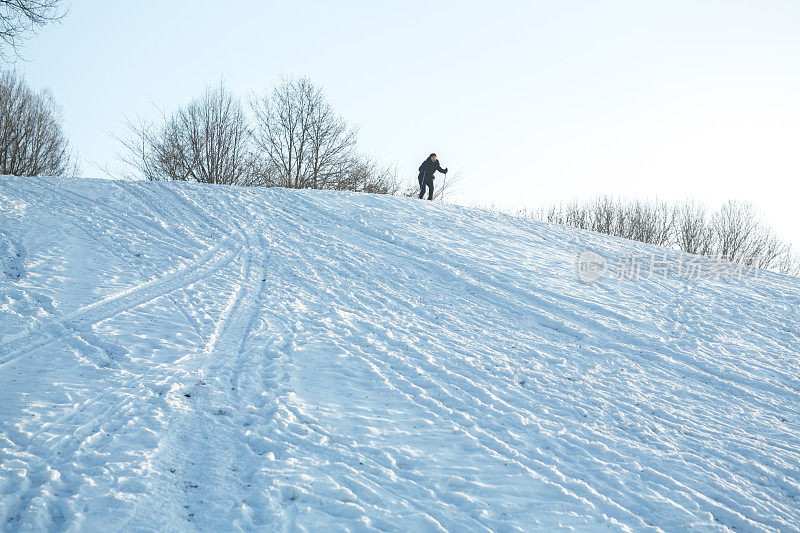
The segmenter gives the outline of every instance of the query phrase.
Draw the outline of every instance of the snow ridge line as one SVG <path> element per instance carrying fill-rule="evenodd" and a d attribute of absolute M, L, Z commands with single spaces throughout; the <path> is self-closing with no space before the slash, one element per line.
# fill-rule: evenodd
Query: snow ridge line
<path fill-rule="evenodd" d="M 147 235 L 148 242 L 158 244 L 163 250 L 168 249 L 171 254 L 180 254 L 185 243 L 159 225 L 145 225 L 138 222 L 134 213 L 119 212 L 112 209 L 96 209 L 97 201 L 80 193 L 71 190 L 64 183 L 60 183 L 56 180 L 40 179 L 28 179 L 21 182 L 35 187 L 46 193 L 53 200 L 48 204 L 60 213 L 69 215 L 77 221 L 72 224 L 84 233 L 92 240 L 99 243 L 108 250 L 112 256 L 120 257 L 110 249 L 91 231 L 86 228 L 87 222 L 97 222 L 97 220 L 107 223 L 107 228 L 129 229 L 134 234 Z M 64 202 L 68 203 L 78 213 L 66 211 Z M 119 246 L 129 252 L 127 243 L 114 242 Z M 103 228 L 102 224 L 96 224 L 95 229 Z M 106 206 L 112 206 L 111 202 L 107 202 Z M 91 213 L 91 217 L 85 217 Z"/>

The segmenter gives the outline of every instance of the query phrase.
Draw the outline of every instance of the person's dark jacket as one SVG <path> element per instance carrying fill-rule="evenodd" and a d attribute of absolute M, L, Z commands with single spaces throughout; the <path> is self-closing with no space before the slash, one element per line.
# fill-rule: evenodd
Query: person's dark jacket
<path fill-rule="evenodd" d="M 433 180 L 435 171 L 446 173 L 448 169 L 442 169 L 438 160 L 435 162 L 429 157 L 423 162 L 419 168 L 419 174 L 418 179 L 423 180 Z"/>

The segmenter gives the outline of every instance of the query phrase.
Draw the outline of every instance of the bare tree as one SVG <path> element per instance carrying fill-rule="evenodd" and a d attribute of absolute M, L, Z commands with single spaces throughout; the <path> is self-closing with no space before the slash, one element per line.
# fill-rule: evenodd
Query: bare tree
<path fill-rule="evenodd" d="M 351 190 L 394 195 L 399 189 L 395 168 L 382 166 L 374 160 L 355 151 L 358 130 L 349 126 L 343 118 L 335 113 L 321 90 L 307 78 L 297 80 L 285 79 L 270 92 L 250 100 L 254 121 L 252 128 L 238 101 L 222 86 L 207 90 L 204 96 L 169 117 L 162 112 L 159 120 L 151 122 L 126 120 L 128 135 L 118 139 L 124 148 L 121 158 L 133 171 L 134 176 L 152 180 L 191 180 L 203 182 L 254 186 Z"/>
<path fill-rule="evenodd" d="M 125 149 L 121 158 L 139 175 L 149 180 L 173 180 L 220 184 L 260 185 L 265 171 L 259 167 L 251 147 L 248 123 L 239 101 L 220 83 L 218 87 L 206 89 L 205 94 L 169 117 L 163 114 L 158 122 L 127 121 L 129 136 L 120 140 Z"/>
<path fill-rule="evenodd" d="M 756 264 L 762 267 L 775 269 L 781 271 L 791 271 L 794 259 L 790 246 L 779 239 L 770 228 L 764 225 L 755 209 L 751 204 L 729 201 L 711 217 L 710 230 L 714 236 L 712 253 L 729 260 L 749 265 Z"/>
<path fill-rule="evenodd" d="M 667 245 L 671 242 L 674 220 L 673 210 L 665 202 L 659 201 L 649 202 L 636 200 L 622 207 L 627 216 L 628 238 L 642 242 L 659 245 Z"/>
<path fill-rule="evenodd" d="M 8 174 L 20 176 L 63 176 L 71 173 L 76 174 L 78 170 L 72 156 L 68 141 L 62 127 L 60 111 L 51 94 L 46 90 L 37 93 L 31 90 L 21 75 L 14 71 L 3 71 L 0 75 L 0 174 Z"/>
<path fill-rule="evenodd" d="M 794 276 L 800 275 L 800 255 L 794 253 L 791 247 L 787 246 L 785 253 L 777 257 L 774 267 L 778 272 L 785 274 L 796 275 Z"/>
<path fill-rule="evenodd" d="M 735 261 L 749 252 L 748 247 L 757 229 L 758 224 L 752 206 L 729 201 L 711 217 L 711 226 L 714 237 L 717 252 L 720 256 Z"/>
<path fill-rule="evenodd" d="M 343 162 L 355 159 L 354 163 L 361 164 L 367 167 L 366 175 L 373 178 L 377 174 L 381 173 L 371 161 L 358 157 L 353 157 L 352 153 L 357 140 L 357 129 L 349 127 L 343 119 L 334 113 L 331 107 L 324 99 L 321 92 L 317 92 L 315 97 L 312 101 L 313 106 L 310 113 L 310 121 L 308 129 L 308 136 L 309 148 L 306 152 L 306 171 L 309 175 L 310 185 L 313 189 L 329 188 L 336 183 L 337 175 L 336 169 L 341 168 Z"/>
<path fill-rule="evenodd" d="M 708 218 L 705 206 L 692 202 L 686 202 L 675 207 L 674 243 L 679 250 L 687 253 L 699 255 L 710 255 L 712 247 L 712 233 L 708 222 Z"/>
<path fill-rule="evenodd" d="M 284 79 L 272 92 L 251 100 L 251 107 L 255 118 L 254 131 L 254 141 L 274 179 L 274 185 L 293 188 L 339 188 L 352 189 L 357 169 L 349 167 L 354 161 L 363 163 L 353 152 L 357 138 L 357 130 L 348 126 L 342 117 L 336 114 L 326 100 L 323 91 L 306 78 L 296 80 Z"/>
<path fill-rule="evenodd" d="M 0 47 L 0 57 L 6 58 L 9 46 L 17 56 L 20 45 L 26 34 L 33 33 L 40 27 L 60 19 L 64 15 L 59 8 L 62 0 L 0 0 L 0 39 L 5 45 Z"/>
<path fill-rule="evenodd" d="M 286 79 L 270 93 L 250 101 L 255 120 L 254 139 L 256 145 L 272 169 L 276 179 L 275 185 L 293 188 L 302 188 L 306 186 L 303 160 L 308 146 L 313 108 L 316 103 L 317 92 L 306 77 L 296 81 Z"/>
<path fill-rule="evenodd" d="M 616 234 L 615 223 L 617 220 L 614 200 L 609 196 L 605 196 L 597 199 L 591 209 L 592 215 L 591 230 L 607 234 Z"/>

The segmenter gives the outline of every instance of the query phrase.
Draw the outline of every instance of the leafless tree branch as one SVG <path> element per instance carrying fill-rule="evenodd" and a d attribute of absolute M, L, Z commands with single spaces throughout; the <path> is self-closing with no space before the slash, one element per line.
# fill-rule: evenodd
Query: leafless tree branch
<path fill-rule="evenodd" d="M 136 122 L 126 118 L 127 137 L 117 138 L 123 148 L 121 158 L 137 175 L 148 180 L 163 180 L 194 181 L 206 183 L 250 185 L 259 184 L 257 159 L 251 148 L 250 135 L 247 119 L 238 99 L 234 98 L 220 81 L 219 87 L 207 89 L 202 97 L 194 100 L 171 116 L 167 116 L 162 112 L 159 121 L 147 122 L 139 118 Z"/>
<path fill-rule="evenodd" d="M 8 57 L 8 48 L 19 58 L 19 48 L 27 35 L 35 32 L 44 25 L 60 20 L 66 14 L 60 10 L 61 0 L 0 0 L 0 39 L 4 44 L 0 46 L 0 58 L 4 59 Z"/>
<path fill-rule="evenodd" d="M 30 89 L 22 76 L 14 71 L 1 71 L 0 76 L 0 174 L 8 174 L 20 176 L 61 176 L 69 174 L 77 174 L 78 170 L 62 127 L 60 111 L 50 92 L 46 90 L 36 93 Z"/>

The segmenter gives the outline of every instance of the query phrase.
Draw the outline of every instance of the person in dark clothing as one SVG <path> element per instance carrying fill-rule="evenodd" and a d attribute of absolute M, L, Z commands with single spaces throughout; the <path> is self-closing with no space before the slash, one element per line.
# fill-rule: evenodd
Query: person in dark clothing
<path fill-rule="evenodd" d="M 428 190 L 428 200 L 433 200 L 434 186 L 433 181 L 435 177 L 434 174 L 437 170 L 445 174 L 449 171 L 447 168 L 443 169 L 441 167 L 436 154 L 432 153 L 420 166 L 418 179 L 420 184 L 420 191 L 419 198 L 422 199 L 424 197 L 426 186 Z"/>

